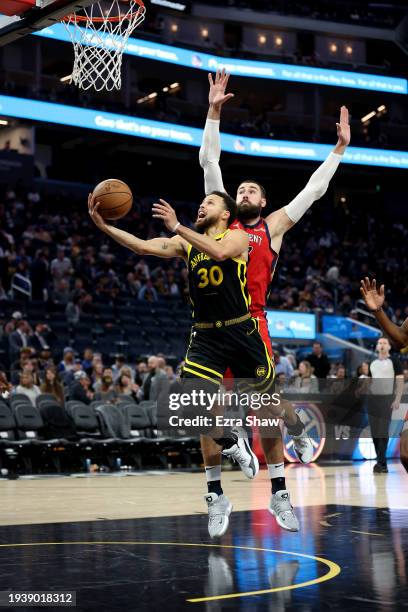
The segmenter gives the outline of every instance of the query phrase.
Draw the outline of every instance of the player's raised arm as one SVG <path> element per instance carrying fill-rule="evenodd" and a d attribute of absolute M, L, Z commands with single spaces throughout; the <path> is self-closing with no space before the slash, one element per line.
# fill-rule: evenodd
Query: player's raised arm
<path fill-rule="evenodd" d="M 153 217 L 160 219 L 164 222 L 168 230 L 175 232 L 188 243 L 203 252 L 216 261 L 223 261 L 229 258 L 237 258 L 243 256 L 247 259 L 249 239 L 247 233 L 241 230 L 236 230 L 227 233 L 225 237 L 220 240 L 216 240 L 204 234 L 199 233 L 182 225 L 177 219 L 176 213 L 169 203 L 161 199 L 160 202 L 153 205 Z"/>
<path fill-rule="evenodd" d="M 367 277 L 361 281 L 360 292 L 368 308 L 374 315 L 379 325 L 397 349 L 402 349 L 408 347 L 408 317 L 400 327 L 393 323 L 382 309 L 385 298 L 385 288 L 383 284 L 377 289 L 376 279 L 371 280 Z"/>
<path fill-rule="evenodd" d="M 287 205 L 280 209 L 270 214 L 266 219 L 271 236 L 273 248 L 278 251 L 281 245 L 283 235 L 301 219 L 315 201 L 319 199 L 326 193 L 328 186 L 340 163 L 343 155 L 350 141 L 350 136 L 349 113 L 347 107 L 341 106 L 339 123 L 336 123 L 338 140 L 334 149 L 327 158 L 317 169 L 312 175 L 304 189 Z"/>
<path fill-rule="evenodd" d="M 209 91 L 209 110 L 203 134 L 203 139 L 199 154 L 199 158 L 200 164 L 204 171 L 205 191 L 206 195 L 214 191 L 225 191 L 219 162 L 221 153 L 220 132 L 220 123 L 221 109 L 224 103 L 235 95 L 231 93 L 225 94 L 229 78 L 229 74 L 223 69 L 222 71 L 218 70 L 214 80 L 211 72 L 208 76 L 210 88 Z"/>
<path fill-rule="evenodd" d="M 187 246 L 184 240 L 178 236 L 173 236 L 171 239 L 163 237 L 149 240 L 143 240 L 127 232 L 106 223 L 102 216 L 98 211 L 98 202 L 93 199 L 91 193 L 88 198 L 88 210 L 90 216 L 98 228 L 123 246 L 141 255 L 151 255 L 166 258 L 179 257 L 186 258 L 187 250 Z"/>

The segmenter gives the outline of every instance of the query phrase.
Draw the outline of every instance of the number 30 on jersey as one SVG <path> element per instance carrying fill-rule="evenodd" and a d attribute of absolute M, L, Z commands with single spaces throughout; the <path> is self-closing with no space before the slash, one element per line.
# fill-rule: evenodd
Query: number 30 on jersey
<path fill-rule="evenodd" d="M 206 268 L 200 268 L 197 272 L 200 278 L 200 283 L 198 284 L 198 288 L 202 289 L 206 287 L 210 284 L 212 286 L 219 286 L 223 281 L 223 274 L 222 269 L 218 266 L 212 266 L 209 270 Z"/>

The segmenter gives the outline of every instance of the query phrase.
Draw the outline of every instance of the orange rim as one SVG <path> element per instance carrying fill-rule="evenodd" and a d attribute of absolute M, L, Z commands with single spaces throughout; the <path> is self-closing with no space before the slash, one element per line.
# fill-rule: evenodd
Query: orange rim
<path fill-rule="evenodd" d="M 74 13 L 71 13 L 62 19 L 61 21 L 68 22 L 72 21 L 81 22 L 85 22 L 102 23 L 109 22 L 113 23 L 128 20 L 127 14 L 119 16 L 111 17 L 98 17 L 92 18 Z M 143 15 L 146 9 L 143 0 L 133 0 L 133 2 L 139 5 L 136 15 L 136 17 Z M 120 0 L 124 3 L 130 3 L 131 0 Z"/>

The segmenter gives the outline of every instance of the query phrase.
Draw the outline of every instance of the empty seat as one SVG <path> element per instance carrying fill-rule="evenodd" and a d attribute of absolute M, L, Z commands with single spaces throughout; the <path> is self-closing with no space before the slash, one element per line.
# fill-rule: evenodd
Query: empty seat
<path fill-rule="evenodd" d="M 67 412 L 71 415 L 77 434 L 80 438 L 81 443 L 90 444 L 97 444 L 114 442 L 114 439 L 108 438 L 103 438 L 98 418 L 93 409 L 89 406 L 80 402 L 68 402 L 67 407 Z"/>
<path fill-rule="evenodd" d="M 65 446 L 70 441 L 76 441 L 78 436 L 72 419 L 60 404 L 55 399 L 42 401 L 39 408 L 44 424 L 43 434 L 45 439 L 58 439 L 64 442 Z"/>
<path fill-rule="evenodd" d="M 16 421 L 11 409 L 2 402 L 0 405 L 0 448 L 10 446 L 12 447 L 18 445 L 18 442 L 16 442 Z"/>
<path fill-rule="evenodd" d="M 49 443 L 54 443 L 60 440 L 50 440 L 44 441 L 43 436 L 44 422 L 38 409 L 30 403 L 28 404 L 18 404 L 12 407 L 16 422 L 18 439 L 24 441 L 30 442 L 34 446 L 45 446 Z"/>
<path fill-rule="evenodd" d="M 127 411 L 129 419 L 130 425 L 130 437 L 139 439 L 151 437 L 151 424 L 150 415 L 148 415 L 145 409 L 141 405 L 134 403 L 130 403 L 126 404 L 123 404 L 123 409 Z"/>

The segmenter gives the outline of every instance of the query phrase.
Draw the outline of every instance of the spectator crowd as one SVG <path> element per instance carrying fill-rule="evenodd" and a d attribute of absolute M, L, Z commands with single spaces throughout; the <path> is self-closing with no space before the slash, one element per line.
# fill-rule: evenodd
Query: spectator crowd
<path fill-rule="evenodd" d="M 166 363 L 166 351 L 158 345 L 159 361 L 139 359 L 132 353 L 133 364 L 122 362 L 129 357 L 120 357 L 113 363 L 114 346 L 100 355 L 85 324 L 85 344 L 57 348 L 63 329 L 59 331 L 53 318 L 56 311 L 63 319 L 59 327 L 74 330 L 80 327 L 83 320 L 90 321 L 105 306 L 121 305 L 122 309 L 157 308 L 161 304 L 166 315 L 166 299 L 175 304 L 174 315 L 168 315 L 167 324 L 171 329 L 172 317 L 176 323 L 178 308 L 187 312 L 188 296 L 187 268 L 181 260 L 163 260 L 141 257 L 120 247 L 95 228 L 86 213 L 84 203 L 69 197 L 60 196 L 51 198 L 44 193 L 9 189 L 3 193 L 0 208 L 0 338 L 3 351 L 0 384 L 3 393 L 25 393 L 34 401 L 37 394 L 51 388 L 60 399 L 65 395 L 91 400 L 100 397 L 113 402 L 119 393 L 128 394 L 137 400 L 150 395 L 151 370 L 171 379 L 183 356 L 184 341 L 170 363 Z M 353 317 L 360 298 L 359 281 L 362 276 L 374 276 L 385 281 L 392 294 L 393 308 L 386 304 L 385 308 L 394 322 L 400 324 L 407 315 L 408 289 L 399 279 L 408 266 L 408 258 L 403 255 L 408 236 L 406 227 L 378 214 L 372 217 L 361 209 L 341 205 L 335 209 L 323 205 L 313 224 L 307 218 L 290 232 L 290 248 L 283 246 L 268 305 L 273 308 L 304 312 L 336 312 Z M 316 392 L 316 378 L 344 378 L 346 373 L 342 364 L 333 365 L 322 359 L 317 345 L 308 359 L 276 353 L 277 372 L 281 384 L 303 392 Z M 144 238 L 161 235 L 163 228 L 151 220 L 149 200 L 136 201 L 127 228 Z M 191 204 L 178 206 L 179 219 L 191 225 L 196 212 Z M 387 247 L 381 246 L 382 236 L 392 233 L 393 239 Z M 34 304 L 37 311 L 28 318 L 25 314 Z M 107 320 L 107 326 L 120 326 L 117 320 Z M 10 304 L 20 305 L 10 312 Z"/>

